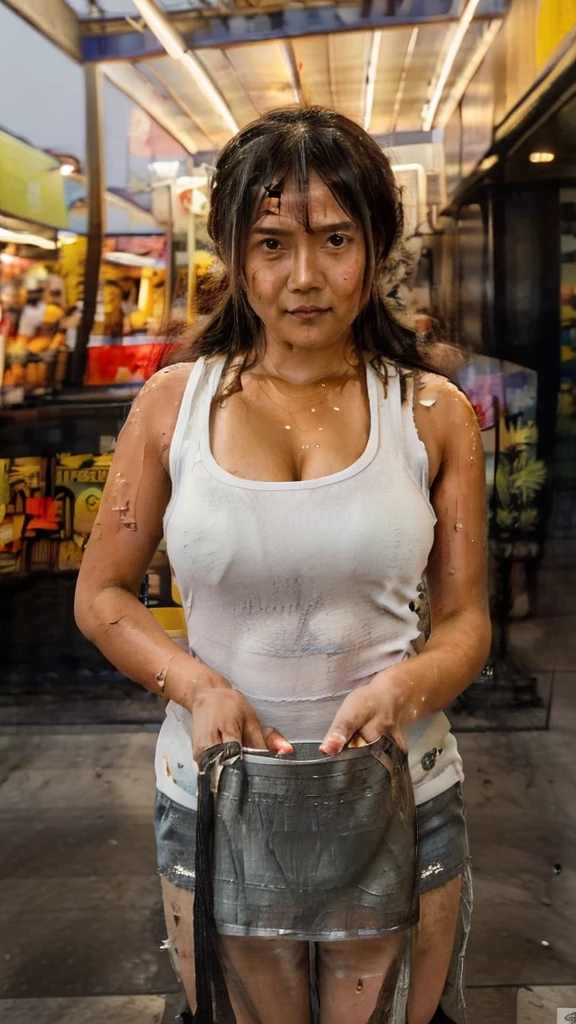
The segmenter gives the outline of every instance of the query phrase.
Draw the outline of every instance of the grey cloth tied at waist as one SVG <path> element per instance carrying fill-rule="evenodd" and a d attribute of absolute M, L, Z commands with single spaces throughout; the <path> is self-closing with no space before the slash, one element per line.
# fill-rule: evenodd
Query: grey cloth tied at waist
<path fill-rule="evenodd" d="M 226 743 L 205 750 L 199 763 L 194 931 L 198 1006 L 196 1024 L 234 1024 L 234 1015 L 227 992 L 217 934 L 295 939 L 314 942 L 375 936 L 410 929 L 418 919 L 416 811 L 406 755 L 390 739 L 382 738 L 368 745 L 347 748 L 338 755 L 322 756 L 317 742 L 294 742 L 294 754 L 285 755 L 242 749 L 238 743 Z"/>

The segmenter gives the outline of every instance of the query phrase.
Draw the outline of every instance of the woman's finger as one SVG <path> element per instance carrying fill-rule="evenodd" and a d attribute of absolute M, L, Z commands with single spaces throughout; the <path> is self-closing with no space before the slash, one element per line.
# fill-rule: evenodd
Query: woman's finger
<path fill-rule="evenodd" d="M 383 734 L 382 730 L 375 719 L 371 719 L 360 729 L 360 736 L 368 743 L 376 742 Z"/>
<path fill-rule="evenodd" d="M 242 744 L 242 731 L 240 725 L 228 725 L 222 727 L 220 730 L 220 738 L 219 742 L 226 743 L 234 742 Z"/>
<path fill-rule="evenodd" d="M 244 746 L 256 750 L 268 750 L 264 731 L 255 715 L 253 720 L 249 719 L 245 721 L 243 729 L 243 737 L 242 741 Z"/>
<path fill-rule="evenodd" d="M 387 735 L 397 746 L 403 753 L 408 753 L 408 748 L 404 734 L 397 726 L 386 731 L 385 735 Z"/>
<path fill-rule="evenodd" d="M 272 727 L 263 727 L 263 732 L 267 749 L 274 753 L 285 754 L 293 753 L 293 746 L 279 731 Z"/>
<path fill-rule="evenodd" d="M 345 701 L 336 715 L 320 747 L 320 751 L 327 755 L 333 755 L 339 753 L 357 731 L 362 733 L 366 722 L 366 711 L 359 705 L 355 708 Z"/>
<path fill-rule="evenodd" d="M 206 727 L 203 723 L 194 721 L 193 724 L 191 737 L 194 760 L 198 762 L 200 755 L 207 749 L 220 743 L 221 741 L 220 731 L 216 728 L 212 726 Z"/>

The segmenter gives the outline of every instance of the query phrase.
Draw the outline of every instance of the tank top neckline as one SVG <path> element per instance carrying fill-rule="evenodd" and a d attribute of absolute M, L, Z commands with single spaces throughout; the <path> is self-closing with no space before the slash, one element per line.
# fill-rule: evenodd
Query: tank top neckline
<path fill-rule="evenodd" d="M 214 368 L 208 383 L 200 433 L 200 453 L 204 466 L 213 477 L 226 484 L 249 490 L 275 490 L 282 491 L 301 490 L 320 487 L 341 482 L 356 475 L 366 468 L 374 460 L 380 441 L 379 390 L 380 378 L 372 365 L 366 362 L 367 386 L 370 415 L 370 430 L 366 446 L 362 454 L 351 464 L 338 472 L 318 477 L 293 481 L 262 481 L 238 477 L 221 467 L 213 456 L 210 438 L 210 417 L 212 400 L 217 391 L 224 366 L 223 360 L 221 365 Z"/>

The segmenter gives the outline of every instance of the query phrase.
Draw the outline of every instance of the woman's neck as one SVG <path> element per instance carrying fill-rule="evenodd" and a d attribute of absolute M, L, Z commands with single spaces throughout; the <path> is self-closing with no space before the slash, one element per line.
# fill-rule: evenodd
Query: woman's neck
<path fill-rule="evenodd" d="M 289 384 L 302 385 L 313 384 L 326 379 L 336 379 L 356 376 L 361 360 L 351 340 L 343 344 L 324 349 L 309 349 L 293 347 L 289 348 L 273 341 L 267 342 L 264 356 L 254 371 L 258 375 L 264 375 L 270 378 L 277 378 Z"/>

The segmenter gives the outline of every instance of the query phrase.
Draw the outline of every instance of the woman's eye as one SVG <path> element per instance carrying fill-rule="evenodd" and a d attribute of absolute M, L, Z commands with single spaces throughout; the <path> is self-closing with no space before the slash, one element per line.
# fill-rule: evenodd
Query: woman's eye
<path fill-rule="evenodd" d="M 336 233 L 330 236 L 328 240 L 334 248 L 343 248 L 346 244 L 348 240 L 347 236 Z"/>
<path fill-rule="evenodd" d="M 280 244 L 278 240 L 273 238 L 264 239 L 262 244 L 265 250 L 269 252 L 276 252 L 280 248 Z"/>

